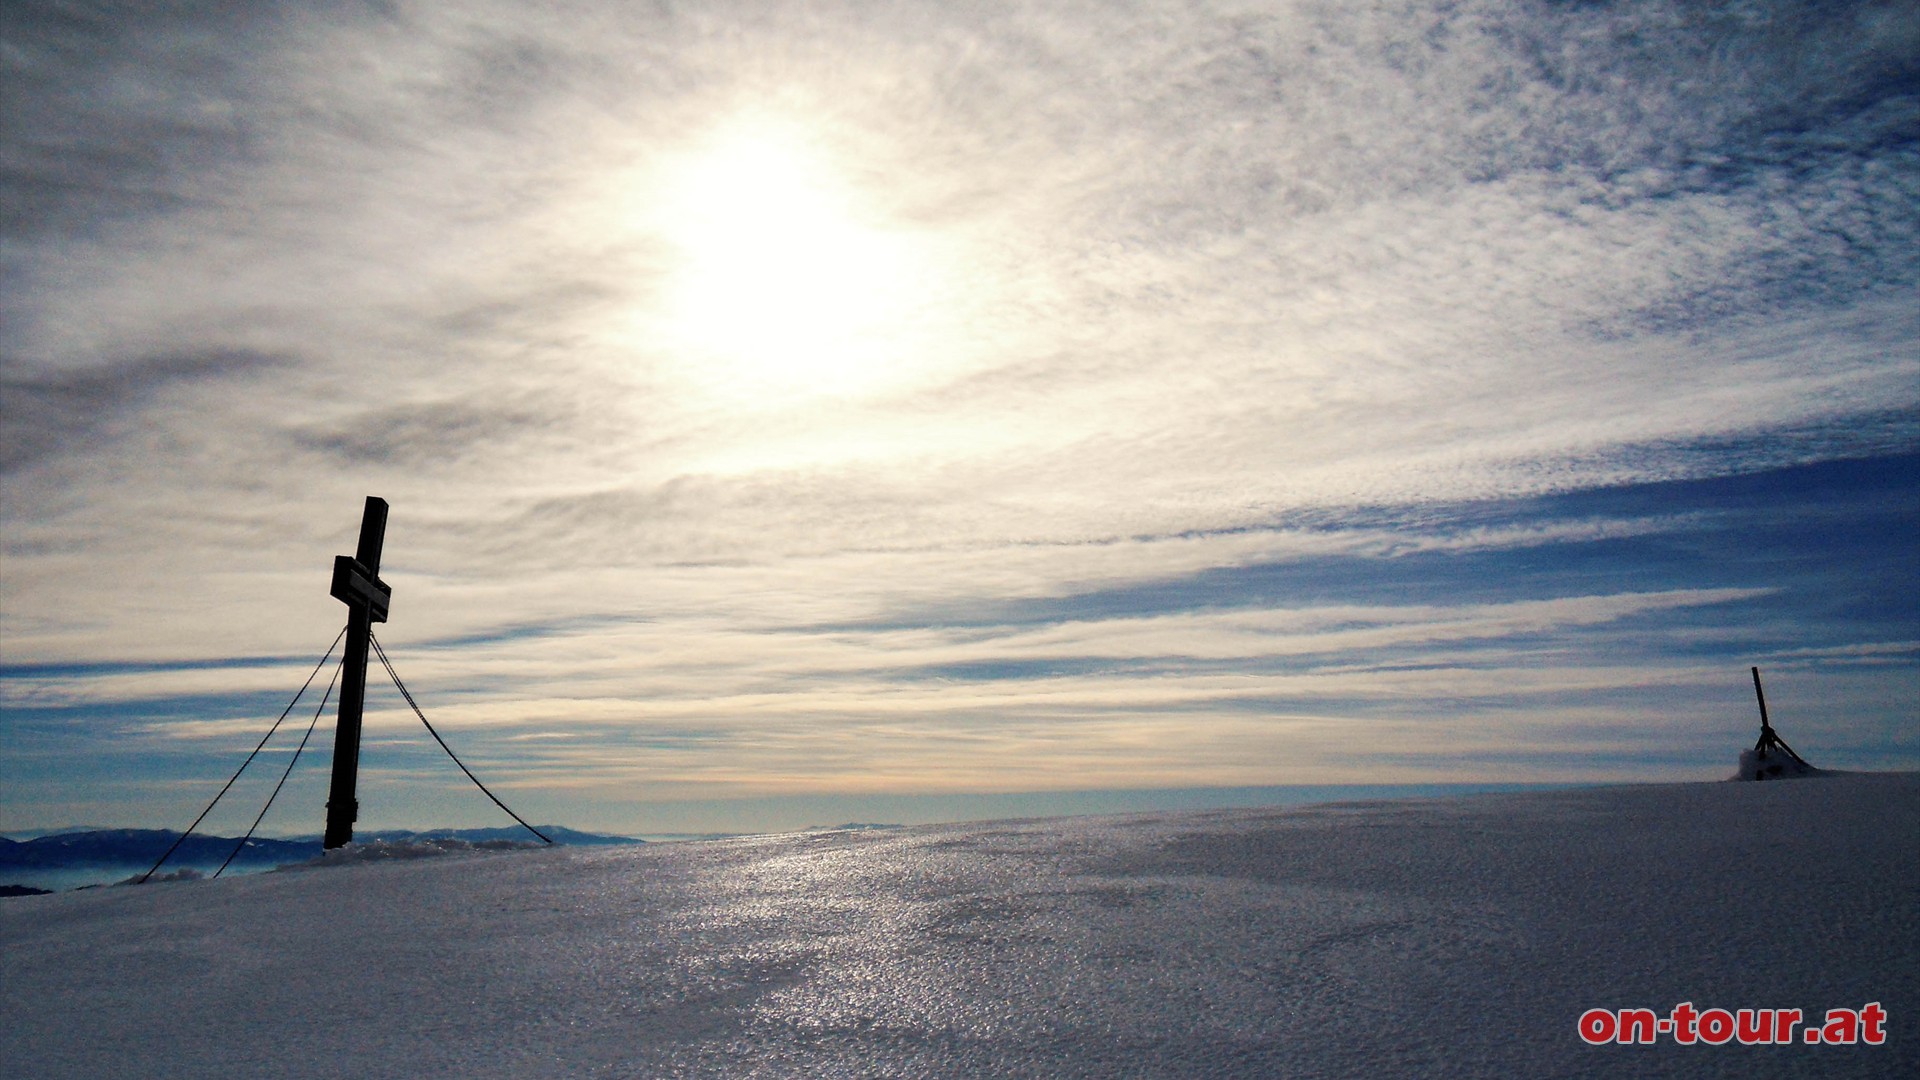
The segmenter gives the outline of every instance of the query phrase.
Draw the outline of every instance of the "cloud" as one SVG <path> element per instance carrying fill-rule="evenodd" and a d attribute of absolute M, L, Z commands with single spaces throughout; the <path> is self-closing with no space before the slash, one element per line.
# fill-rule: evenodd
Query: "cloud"
<path fill-rule="evenodd" d="M 487 444 L 509 442 L 524 430 L 545 428 L 563 420 L 525 408 L 502 408 L 483 403 L 454 399 L 364 411 L 339 421 L 292 432 L 293 439 L 300 445 L 349 465 L 388 465 L 416 469 L 431 469 L 459 461 Z"/>
<path fill-rule="evenodd" d="M 1537 663 L 1581 686 L 1664 686 L 1670 670 L 1621 627 L 1646 624 L 1677 649 L 1710 649 L 1711 629 L 1761 649 L 1839 650 L 1913 638 L 1873 601 L 1912 571 L 1822 525 L 1817 547 L 1729 540 L 1732 518 L 1755 532 L 1824 519 L 1821 463 L 1911 455 L 1920 407 L 1920 154 L 1913 140 L 1916 19 L 1905 6 L 1467 3 L 707 5 L 675 10 L 576 0 L 534 12 L 499 3 L 114 7 L 19 3 L 4 13 L 0 132 L 0 500 L 9 662 L 188 661 L 316 650 L 337 629 L 338 607 L 314 583 L 351 538 L 362 497 L 387 497 L 395 645 L 421 647 L 459 714 L 509 735 L 618 727 L 623 715 L 725 725 L 724 709 L 802 716 L 790 754 L 836 709 L 1113 715 L 1112 748 L 1185 709 L 1365 714 L 1403 692 L 1470 698 Z M 774 258 L 690 249 L 688 177 L 814 215 Z M 30 678 L 35 705 L 139 700 L 118 678 Z M 693 328 L 684 304 L 692 265 L 769 291 L 756 301 L 706 293 Z M 1770 523 L 1713 480 L 1783 477 Z M 214 693 L 218 675 L 163 674 L 165 695 Z"/>
<path fill-rule="evenodd" d="M 200 167 L 209 160 L 243 156 L 249 140 L 244 56 L 260 47 L 275 18 L 266 4 L 220 13 L 218 32 L 210 32 L 209 12 L 194 5 L 148 6 L 136 9 L 100 4 L 19 4 L 0 14 L 0 34 L 8 43 L 5 72 L 11 106 L 0 120 L 0 144 L 8 148 L 0 178 L 7 197 L 0 201 L 0 234 L 37 244 L 101 231 L 119 221 L 176 210 L 194 201 L 194 192 L 207 177 Z"/>
<path fill-rule="evenodd" d="M 88 370 L 41 377 L 0 377 L 0 413 L 5 419 L 0 428 L 0 474 L 13 473 L 42 460 L 84 448 L 114 426 L 151 404 L 157 396 L 182 386 L 190 393 L 196 384 L 236 378 L 287 362 L 284 358 L 233 351 L 144 357 L 106 370 Z"/>

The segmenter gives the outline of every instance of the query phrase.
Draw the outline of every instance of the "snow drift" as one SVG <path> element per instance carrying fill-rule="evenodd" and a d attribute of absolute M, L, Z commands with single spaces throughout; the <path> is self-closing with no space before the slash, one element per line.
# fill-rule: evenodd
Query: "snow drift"
<path fill-rule="evenodd" d="M 452 854 L 468 854 L 487 851 L 531 850 L 543 846 L 537 843 L 500 839 L 474 842 L 451 837 L 430 837 L 408 840 L 375 840 L 353 843 L 328 851 L 310 860 L 281 867 L 281 871 L 361 863 L 428 858 Z"/>
<path fill-rule="evenodd" d="M 1740 781 L 1758 781 L 1822 777 L 1828 775 L 1826 771 L 1813 767 L 1801 759 L 1779 751 L 1768 752 L 1752 749 L 1740 752 L 1737 773 L 1732 779 Z"/>

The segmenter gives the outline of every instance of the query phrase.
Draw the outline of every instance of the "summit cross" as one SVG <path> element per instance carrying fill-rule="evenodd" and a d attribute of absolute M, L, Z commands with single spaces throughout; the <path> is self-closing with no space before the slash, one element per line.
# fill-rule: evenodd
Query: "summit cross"
<path fill-rule="evenodd" d="M 351 842 L 357 815 L 356 783 L 371 624 L 387 620 L 391 588 L 378 577 L 388 506 L 384 500 L 369 495 L 366 500 L 355 556 L 336 555 L 330 593 L 349 607 L 349 619 L 323 846 L 328 851 Z"/>

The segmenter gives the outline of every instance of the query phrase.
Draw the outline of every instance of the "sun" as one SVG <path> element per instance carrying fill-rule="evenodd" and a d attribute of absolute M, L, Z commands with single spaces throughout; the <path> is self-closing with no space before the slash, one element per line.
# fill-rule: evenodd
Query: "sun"
<path fill-rule="evenodd" d="M 846 396 L 884 388 L 911 375 L 937 276 L 923 240 L 887 220 L 870 193 L 861 190 L 802 129 L 764 122 L 737 124 L 716 134 L 677 161 L 659 190 L 653 210 L 658 235 L 666 241 L 671 263 L 658 298 L 657 328 L 691 382 L 730 399 L 771 405 L 827 395 Z"/>

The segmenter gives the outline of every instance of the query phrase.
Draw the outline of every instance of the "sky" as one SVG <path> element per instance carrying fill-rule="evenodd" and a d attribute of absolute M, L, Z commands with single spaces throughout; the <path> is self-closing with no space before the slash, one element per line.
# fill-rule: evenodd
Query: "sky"
<path fill-rule="evenodd" d="M 0 829 L 185 823 L 268 729 L 345 621 L 326 587 L 370 494 L 391 504 L 381 573 L 394 597 L 379 639 L 427 715 L 493 789 L 530 819 L 613 830 L 725 829 L 886 800 L 1320 784 L 1565 783 L 1723 778 L 1759 730 L 1748 667 L 1760 666 L 1778 731 L 1815 765 L 1920 769 L 1920 14 L 1910 4 L 1408 3 L 395 3 L 7 3 L 0 18 Z M 374 668 L 361 762 L 362 826 L 499 824 Z M 317 832 L 333 721 L 327 712 L 265 832 Z M 312 717 L 324 673 L 253 771 L 269 787 Z"/>

